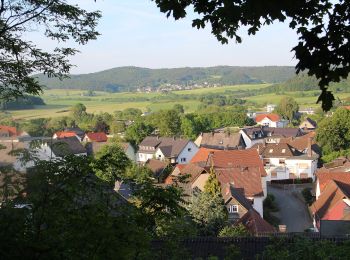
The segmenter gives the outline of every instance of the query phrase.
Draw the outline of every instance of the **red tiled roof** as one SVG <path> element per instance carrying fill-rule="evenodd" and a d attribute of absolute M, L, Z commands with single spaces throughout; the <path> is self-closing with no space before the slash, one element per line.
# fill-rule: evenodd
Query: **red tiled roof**
<path fill-rule="evenodd" d="M 331 180 L 330 180 L 317 200 L 311 205 L 311 209 L 314 214 L 316 215 L 317 219 L 323 219 L 328 214 L 326 213 L 330 213 L 332 209 L 340 203 L 344 203 L 343 200 L 345 198 L 349 198 L 350 188 L 349 184 L 345 184 L 337 181 Z M 344 216 L 342 211 L 340 215 Z"/>
<path fill-rule="evenodd" d="M 210 167 L 211 163 L 216 168 L 229 168 L 233 167 L 237 168 L 252 167 L 259 169 L 261 176 L 265 176 L 267 175 L 263 165 L 263 162 L 258 153 L 256 149 L 248 149 L 244 150 L 233 150 L 219 151 L 215 152 L 212 156 L 212 161 L 208 162 Z"/>
<path fill-rule="evenodd" d="M 56 132 L 55 134 L 57 137 L 58 138 L 72 137 L 76 137 L 77 136 L 75 132 L 71 131 L 58 131 L 60 132 Z"/>
<path fill-rule="evenodd" d="M 193 157 L 190 162 L 193 163 L 203 162 L 207 162 L 208 158 L 210 153 L 213 153 L 221 150 L 218 150 L 206 148 L 201 147 L 198 151 Z"/>
<path fill-rule="evenodd" d="M 16 127 L 12 127 L 3 125 L 0 125 L 0 131 L 4 131 L 9 133 L 9 136 L 18 136 L 19 132 L 18 134 Z"/>
<path fill-rule="evenodd" d="M 235 225 L 242 224 L 246 227 L 246 228 L 251 234 L 264 233 L 272 233 L 276 232 L 275 228 L 262 218 L 259 213 L 255 210 L 251 209 L 237 221 Z"/>
<path fill-rule="evenodd" d="M 350 110 L 350 106 L 342 106 L 342 108 L 349 110 Z"/>
<path fill-rule="evenodd" d="M 320 192 L 322 193 L 325 188 L 329 182 L 329 181 L 333 180 L 338 182 L 345 183 L 350 185 L 350 172 L 318 172 L 317 175 L 318 180 L 320 188 Z"/>
<path fill-rule="evenodd" d="M 260 168 L 253 167 L 251 168 L 240 168 L 235 168 L 215 169 L 216 176 L 223 190 L 228 184 L 235 188 L 240 190 L 244 194 L 246 198 L 257 196 L 263 196 L 263 192 Z"/>
<path fill-rule="evenodd" d="M 86 135 L 90 141 L 97 142 L 106 142 L 108 138 L 107 139 L 107 135 L 103 132 L 97 132 L 93 133 L 86 133 Z"/>
<path fill-rule="evenodd" d="M 269 119 L 274 122 L 278 122 L 280 119 L 279 115 L 271 113 L 272 114 L 258 114 L 255 119 L 256 122 L 261 122 L 263 119 L 267 117 Z"/>

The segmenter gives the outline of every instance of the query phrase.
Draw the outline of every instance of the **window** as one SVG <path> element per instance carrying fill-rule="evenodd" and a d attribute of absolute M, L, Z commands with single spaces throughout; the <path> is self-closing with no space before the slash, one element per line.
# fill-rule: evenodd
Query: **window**
<path fill-rule="evenodd" d="M 276 171 L 272 171 L 271 174 L 271 178 L 277 178 L 277 172 Z"/>
<path fill-rule="evenodd" d="M 181 162 L 186 162 L 186 158 L 181 158 Z"/>
<path fill-rule="evenodd" d="M 229 213 L 237 213 L 238 211 L 238 205 L 229 205 L 228 209 Z"/>
<path fill-rule="evenodd" d="M 270 148 L 269 153 L 272 153 L 273 151 L 273 149 L 271 149 Z"/>
<path fill-rule="evenodd" d="M 188 152 L 191 152 L 191 148 L 188 148 Z"/>
<path fill-rule="evenodd" d="M 282 149 L 282 153 L 285 153 L 286 151 L 286 149 Z"/>
<path fill-rule="evenodd" d="M 285 164 L 285 159 L 279 159 L 279 164 Z"/>
<path fill-rule="evenodd" d="M 161 155 L 158 155 L 159 158 L 161 158 Z"/>

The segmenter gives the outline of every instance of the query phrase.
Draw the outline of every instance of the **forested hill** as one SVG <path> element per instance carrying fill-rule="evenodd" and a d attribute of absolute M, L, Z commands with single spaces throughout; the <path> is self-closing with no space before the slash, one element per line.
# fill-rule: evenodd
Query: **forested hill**
<path fill-rule="evenodd" d="M 155 69 L 132 67 L 121 67 L 89 74 L 72 75 L 70 78 L 60 81 L 58 79 L 48 78 L 42 75 L 37 75 L 40 82 L 50 88 L 73 89 L 80 89 L 101 90 L 114 92 L 117 91 L 132 91 L 140 87 L 149 87 L 156 88 L 168 84 L 177 85 L 210 84 L 230 85 L 239 84 L 262 83 L 276 83 L 283 82 L 295 76 L 295 71 L 294 67 L 288 66 L 243 67 L 221 66 L 216 67 L 200 68 L 193 68 Z"/>

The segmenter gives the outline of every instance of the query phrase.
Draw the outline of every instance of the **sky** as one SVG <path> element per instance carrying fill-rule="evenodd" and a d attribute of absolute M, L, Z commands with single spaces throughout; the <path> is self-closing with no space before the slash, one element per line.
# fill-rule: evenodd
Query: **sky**
<path fill-rule="evenodd" d="M 242 66 L 295 65 L 296 61 L 291 50 L 297 43 L 297 34 L 289 28 L 287 24 L 277 23 L 262 29 L 255 36 L 248 36 L 243 28 L 240 34 L 243 38 L 241 45 L 232 40 L 226 45 L 220 44 L 211 33 L 209 28 L 198 30 L 190 25 L 195 14 L 189 10 L 187 18 L 176 21 L 172 18 L 166 18 L 165 14 L 160 12 L 155 3 L 150 0 L 94 0 L 68 0 L 69 3 L 75 3 L 89 10 L 99 10 L 103 13 L 97 29 L 101 34 L 97 40 L 89 42 L 86 46 L 77 46 L 81 52 L 70 60 L 77 66 L 72 69 L 72 74 L 95 72 L 121 66 L 134 66 L 152 68 L 199 67 L 207 67 L 221 65 Z M 33 33 L 30 37 L 44 48 L 55 44 L 37 34 Z"/>

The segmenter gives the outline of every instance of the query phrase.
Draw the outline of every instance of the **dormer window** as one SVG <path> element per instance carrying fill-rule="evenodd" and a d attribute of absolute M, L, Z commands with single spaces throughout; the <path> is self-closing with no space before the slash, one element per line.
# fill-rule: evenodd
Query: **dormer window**
<path fill-rule="evenodd" d="M 284 149 L 282 149 L 282 153 L 285 153 L 287 151 Z"/>
<path fill-rule="evenodd" d="M 223 144 L 223 140 L 222 139 L 219 143 L 219 144 Z"/>
<path fill-rule="evenodd" d="M 273 149 L 271 149 L 270 148 L 269 153 L 273 153 Z"/>

